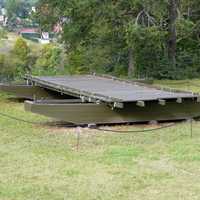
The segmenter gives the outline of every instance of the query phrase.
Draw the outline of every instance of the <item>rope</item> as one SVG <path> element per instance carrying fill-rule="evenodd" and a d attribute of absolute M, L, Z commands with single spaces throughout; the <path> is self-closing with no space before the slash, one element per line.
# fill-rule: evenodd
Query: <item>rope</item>
<path fill-rule="evenodd" d="M 163 129 L 165 129 L 176 126 L 178 124 L 174 123 L 172 124 L 171 124 L 164 126 L 152 129 L 139 130 L 133 131 L 116 130 L 112 130 L 100 128 L 94 127 L 88 127 L 89 129 L 94 130 L 102 131 L 106 132 L 119 133 L 141 133 L 157 131 Z M 29 124 L 36 125 L 45 125 L 39 122 L 34 122 L 26 120 L 19 118 L 3 113 L 0 112 L 0 116 L 1 116 L 17 121 Z M 74 124 L 75 125 L 78 127 L 78 125 Z M 50 126 L 50 123 L 49 125 L 48 123 L 48 126 Z M 54 126 L 56 125 L 52 125 L 51 126 Z"/>
<path fill-rule="evenodd" d="M 160 130 L 170 128 L 178 125 L 176 124 L 178 123 L 174 123 L 170 124 L 156 128 L 151 129 L 139 130 L 132 131 L 118 130 L 113 130 L 101 128 L 95 127 L 88 127 L 89 129 L 94 130 L 107 132 L 118 133 L 140 133 L 151 132 Z M 17 121 L 29 124 L 36 125 L 45 125 L 42 123 L 38 122 L 34 122 L 26 120 L 16 117 L 3 113 L 0 112 L 0 116 L 1 116 Z M 58 124 L 53 124 L 53 125 L 48 124 L 48 126 L 55 126 Z M 80 125 L 73 123 L 72 124 L 77 127 Z M 72 127 L 72 125 L 68 126 L 66 127 Z"/>
<path fill-rule="evenodd" d="M 35 122 L 27 120 L 26 120 L 16 117 L 3 113 L 0 112 L 0 116 L 2 116 L 9 119 L 17 121 L 24 123 L 35 125 L 45 126 L 43 125 L 52 126 L 57 126 L 62 125 L 62 123 L 50 122 L 45 122 L 43 123 L 39 122 Z M 68 125 L 67 127 L 72 127 L 72 125 Z M 54 123 L 52 124 L 49 123 Z"/>
<path fill-rule="evenodd" d="M 95 130 L 107 132 L 118 133 L 141 133 L 150 132 L 157 131 L 163 129 L 165 129 L 176 126 L 178 124 L 174 123 L 172 124 L 171 124 L 164 126 L 156 128 L 151 129 L 139 130 L 132 131 L 116 130 L 104 129 L 102 128 L 90 127 L 90 129 L 94 129 Z"/>
<path fill-rule="evenodd" d="M 39 122 L 34 122 L 26 120 L 12 116 L 4 113 L 0 113 L 1 116 L 11 119 L 17 121 L 25 123 L 37 125 L 41 125 L 41 123 Z"/>

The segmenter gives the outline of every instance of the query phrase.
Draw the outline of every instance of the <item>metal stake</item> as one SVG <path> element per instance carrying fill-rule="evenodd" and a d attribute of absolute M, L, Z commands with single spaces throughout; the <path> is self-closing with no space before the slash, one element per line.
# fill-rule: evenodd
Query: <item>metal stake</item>
<path fill-rule="evenodd" d="M 193 119 L 190 119 L 190 135 L 192 139 L 193 137 Z"/>
<path fill-rule="evenodd" d="M 80 141 L 81 127 L 77 127 L 76 132 L 77 130 L 77 139 L 76 150 L 79 151 Z"/>

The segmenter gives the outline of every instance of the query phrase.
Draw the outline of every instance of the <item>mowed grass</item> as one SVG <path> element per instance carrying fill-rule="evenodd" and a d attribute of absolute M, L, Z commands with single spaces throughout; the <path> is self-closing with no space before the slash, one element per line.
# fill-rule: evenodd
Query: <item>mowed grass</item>
<path fill-rule="evenodd" d="M 83 128 L 81 130 L 79 146 L 77 150 L 77 129 L 52 127 L 28 124 L 1 117 L 0 118 L 0 200 L 138 200 L 180 200 L 184 199 L 189 200 L 200 200 L 200 122 L 193 122 L 193 138 L 190 137 L 190 123 L 177 124 L 177 126 L 152 132 L 142 133 L 112 133 L 100 132 Z M 22 103 L 7 100 L 3 95 L 0 99 L 0 112 L 31 121 L 40 122 L 44 123 L 50 119 L 29 113 L 25 113 Z M 117 126 L 108 128 L 115 130 L 136 130 L 146 128 L 155 128 L 158 126 L 138 125 L 131 126 Z M 155 84 L 161 84 L 166 85 L 166 82 L 158 82 Z"/>
<path fill-rule="evenodd" d="M 200 93 L 200 80 L 198 79 L 195 79 L 191 80 L 179 80 L 181 81 L 168 80 L 154 81 L 154 84 L 160 86 L 162 86 L 168 88 L 181 89 L 179 90 L 191 91 L 196 93 Z"/>

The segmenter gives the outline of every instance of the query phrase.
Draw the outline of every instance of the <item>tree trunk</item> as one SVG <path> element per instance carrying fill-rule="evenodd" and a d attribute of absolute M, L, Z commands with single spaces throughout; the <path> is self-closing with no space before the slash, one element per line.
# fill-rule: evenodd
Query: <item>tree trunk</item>
<path fill-rule="evenodd" d="M 169 0 L 169 32 L 168 49 L 168 56 L 170 61 L 174 68 L 175 68 L 176 64 L 176 47 L 177 39 L 176 24 L 176 20 L 178 16 L 178 11 L 177 13 L 178 5 L 178 0 Z"/>
<path fill-rule="evenodd" d="M 135 75 L 135 71 L 134 60 L 134 53 L 133 48 L 130 48 L 129 51 L 129 56 L 128 71 L 128 77 L 133 77 L 131 76 Z"/>
<path fill-rule="evenodd" d="M 61 45 L 61 49 L 60 60 L 60 72 L 63 73 L 64 72 L 65 64 L 65 58 L 66 54 L 65 53 L 65 49 L 64 45 Z"/>

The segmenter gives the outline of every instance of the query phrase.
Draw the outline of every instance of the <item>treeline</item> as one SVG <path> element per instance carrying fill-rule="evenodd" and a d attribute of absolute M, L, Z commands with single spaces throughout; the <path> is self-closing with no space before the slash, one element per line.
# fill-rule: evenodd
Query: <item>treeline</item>
<path fill-rule="evenodd" d="M 50 30 L 58 22 L 62 25 L 63 29 L 62 38 L 65 43 L 65 47 L 67 52 L 67 58 L 68 62 L 66 66 L 74 73 L 84 73 L 88 72 L 107 73 L 120 76 L 141 77 L 165 78 L 174 79 L 200 77 L 200 0 L 125 0 L 44 0 L 39 0 L 37 7 L 37 12 L 36 19 L 45 30 Z"/>
<path fill-rule="evenodd" d="M 7 12 L 7 16 L 10 18 L 18 17 L 25 18 L 28 16 L 30 11 L 31 11 L 31 7 L 35 5 L 37 1 L 38 0 L 0 0 L 0 6 L 6 9 Z"/>
<path fill-rule="evenodd" d="M 68 72 L 64 72 L 62 61 L 62 49 L 58 46 L 54 44 L 47 44 L 42 46 L 38 46 L 36 43 L 35 46 L 28 44 L 23 38 L 19 37 L 16 41 L 13 47 L 10 51 L 3 53 L 0 54 L 0 81 L 17 80 L 22 80 L 25 74 L 42 75 L 53 75 L 65 73 L 69 73 Z"/>
<path fill-rule="evenodd" d="M 7 26 L 8 29 L 10 30 L 14 30 L 20 24 L 22 24 L 26 26 L 35 26 L 37 25 L 33 23 L 31 18 L 32 8 L 36 4 L 37 0 L 0 0 L 0 6 L 6 9 L 6 17 L 8 17 Z M 20 19 L 20 23 L 19 22 Z"/>

